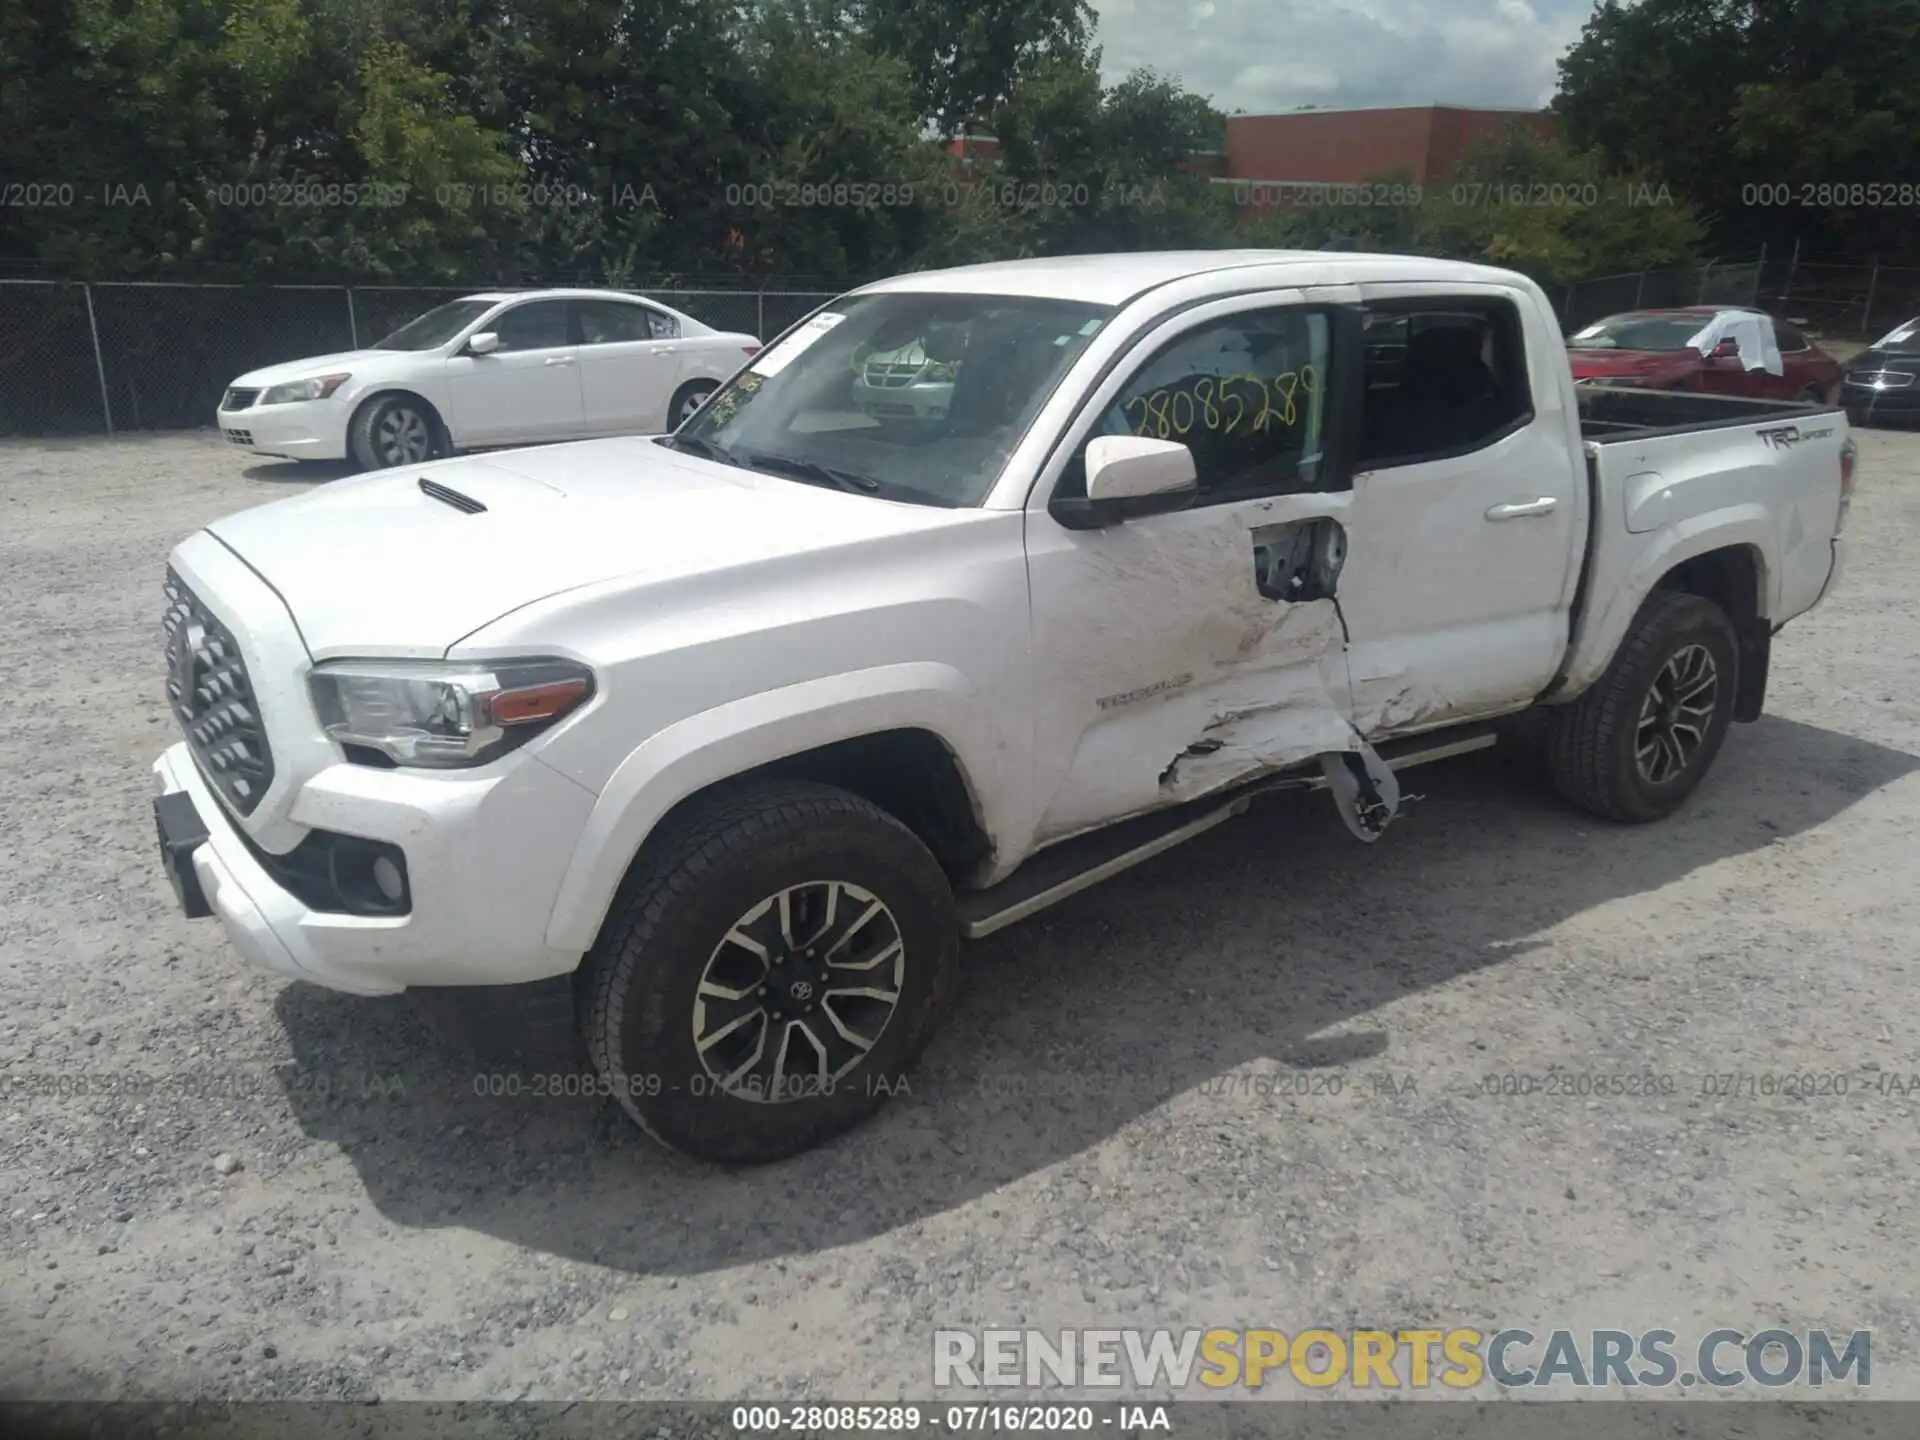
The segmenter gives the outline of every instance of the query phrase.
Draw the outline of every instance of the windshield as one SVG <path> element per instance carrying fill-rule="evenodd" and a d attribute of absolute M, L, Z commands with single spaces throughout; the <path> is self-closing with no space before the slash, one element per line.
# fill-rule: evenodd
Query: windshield
<path fill-rule="evenodd" d="M 893 292 L 849 297 L 817 315 L 767 351 L 723 388 L 668 443 L 724 462 L 915 503 L 970 507 L 983 501 L 1037 412 L 1068 368 L 1114 311 L 1113 307 L 1034 298 Z"/>
<path fill-rule="evenodd" d="M 1907 344 L 1920 336 L 1920 317 L 1907 321 L 1877 341 L 1869 348 L 1878 350 Z"/>
<path fill-rule="evenodd" d="M 1568 340 L 1570 349 L 1605 349 L 1656 352 L 1677 352 L 1689 349 L 1689 342 L 1711 322 L 1713 316 L 1702 314 L 1672 314 L 1641 313 L 1614 316 L 1583 329 Z"/>
<path fill-rule="evenodd" d="M 483 300 L 459 300 L 444 304 L 418 317 L 378 342 L 373 348 L 382 350 L 421 351 L 433 349 L 448 342 L 498 302 Z"/>

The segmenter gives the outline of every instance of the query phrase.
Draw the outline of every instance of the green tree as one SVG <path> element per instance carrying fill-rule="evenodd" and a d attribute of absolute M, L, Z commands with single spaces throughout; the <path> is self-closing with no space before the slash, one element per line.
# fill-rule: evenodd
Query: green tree
<path fill-rule="evenodd" d="M 752 270 L 849 280 L 919 265 L 977 258 L 958 239 L 958 197 L 947 158 L 925 137 L 908 66 L 855 30 L 826 23 L 802 6 L 768 5 L 752 16 L 740 48 L 754 122 L 744 131 L 742 148 L 723 179 L 724 223 L 740 237 L 738 247 Z"/>
<path fill-rule="evenodd" d="M 1647 269 L 1681 268 L 1695 262 L 1703 230 L 1692 209 L 1659 184 L 1639 176 L 1611 171 L 1596 152 L 1577 149 L 1561 140 L 1542 140 L 1517 127 L 1502 137 L 1471 149 L 1453 174 L 1429 191 L 1419 210 L 1417 244 L 1432 253 L 1508 266 L 1548 283 Z"/>
<path fill-rule="evenodd" d="M 1421 186 L 1405 172 L 1387 172 L 1362 185 L 1326 187 L 1323 205 L 1295 195 L 1293 204 L 1237 210 L 1232 231 L 1240 244 L 1294 248 L 1428 253 L 1517 269 L 1547 284 L 1645 269 L 1684 268 L 1695 261 L 1702 227 L 1692 210 L 1655 182 L 1609 171 L 1598 155 L 1516 129 L 1470 149 L 1453 173 L 1435 185 Z M 1236 198 L 1261 198 L 1257 187 L 1234 187 Z"/>
<path fill-rule="evenodd" d="M 1204 246 L 1219 243 L 1226 235 L 1225 214 L 1207 178 L 1190 167 L 1195 153 L 1218 147 L 1224 120 L 1206 99 L 1151 71 L 1136 71 L 1109 88 L 1101 84 L 1097 50 L 1055 57 L 1033 67 L 1018 92 L 991 117 L 1002 148 L 1000 162 L 976 177 L 987 181 L 1017 253 L 1057 253 Z"/>
<path fill-rule="evenodd" d="M 1694 199 L 1708 217 L 1715 240 L 1726 249 L 1784 248 L 1798 239 L 1817 253 L 1911 251 L 1919 239 L 1911 190 L 1920 168 L 1920 0 L 1603 0 L 1560 66 L 1560 88 L 1554 103 L 1576 144 L 1595 147 L 1616 167 L 1644 172 Z"/>
<path fill-rule="evenodd" d="M 1418 251 L 1427 242 L 1422 226 L 1422 206 L 1427 196 L 1410 171 L 1395 169 L 1357 185 L 1298 190 L 1241 182 L 1221 187 L 1221 203 L 1232 208 L 1228 225 L 1235 244 L 1258 248 L 1350 250 L 1384 252 Z"/>
<path fill-rule="evenodd" d="M 7 246 L 82 275 L 228 274 L 248 279 L 454 273 L 471 268 L 490 244 L 486 218 L 437 203 L 433 192 L 450 174 L 492 184 L 516 173 L 503 142 L 461 111 L 445 77 L 419 64 L 406 49 L 342 11 L 292 0 L 27 0 L 6 13 L 0 53 L 0 160 L 11 174 L 41 174 L 71 189 L 73 205 L 29 214 Z M 361 186 L 382 185 L 375 204 Z"/>
<path fill-rule="evenodd" d="M 1047 61 L 1084 54 L 1090 39 L 1094 14 L 1087 0 L 974 0 L 965 6 L 948 0 L 850 0 L 844 14 L 883 51 L 908 65 L 917 115 L 944 135 L 958 134 L 1014 97 L 1031 69 Z"/>

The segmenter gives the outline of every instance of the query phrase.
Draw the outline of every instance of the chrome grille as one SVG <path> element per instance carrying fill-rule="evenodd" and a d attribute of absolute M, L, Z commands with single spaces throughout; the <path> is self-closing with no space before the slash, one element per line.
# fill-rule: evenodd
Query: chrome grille
<path fill-rule="evenodd" d="M 221 408 L 230 411 L 252 407 L 261 392 L 258 388 L 248 388 L 232 387 L 227 390 Z"/>
<path fill-rule="evenodd" d="M 1850 372 L 1846 377 L 1847 384 L 1878 389 L 1898 389 L 1913 386 L 1916 376 L 1909 372 L 1886 370 Z"/>
<path fill-rule="evenodd" d="M 864 366 L 863 379 L 870 388 L 879 389 L 903 388 L 922 378 L 930 363 L 918 342 L 903 349 L 871 357 Z"/>
<path fill-rule="evenodd" d="M 922 375 L 926 367 L 922 364 L 869 362 L 865 371 L 865 381 L 871 388 L 902 388 L 911 384 Z"/>
<path fill-rule="evenodd" d="M 272 755 L 258 715 L 245 664 L 234 638 L 170 568 L 164 586 L 167 603 L 164 619 L 167 698 L 201 772 L 226 803 L 243 816 L 254 811 L 274 776 Z"/>

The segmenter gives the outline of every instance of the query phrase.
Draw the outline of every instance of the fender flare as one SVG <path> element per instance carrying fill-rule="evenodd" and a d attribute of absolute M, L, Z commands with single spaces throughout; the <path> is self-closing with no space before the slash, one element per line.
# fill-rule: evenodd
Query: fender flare
<path fill-rule="evenodd" d="M 1730 548 L 1746 548 L 1755 552 L 1758 577 L 1757 612 L 1763 619 L 1775 611 L 1777 576 L 1770 559 L 1777 537 L 1771 517 L 1761 504 L 1742 504 L 1679 521 L 1639 555 L 1600 611 L 1588 615 L 1580 624 L 1565 685 L 1554 697 L 1555 704 L 1579 696 L 1604 673 L 1624 640 L 1635 616 L 1662 578 L 1678 566 L 1703 554 Z"/>
<path fill-rule="evenodd" d="M 836 742 L 895 729 L 918 728 L 930 731 L 948 746 L 977 805 L 981 794 L 967 758 L 987 753 L 989 729 L 970 685 L 957 669 L 931 661 L 887 665 L 825 677 L 743 697 L 676 722 L 646 739 L 615 769 L 590 813 L 558 893 L 546 934 L 550 946 L 582 954 L 593 946 L 616 893 L 640 847 L 674 805 L 709 786 L 771 762 Z"/>

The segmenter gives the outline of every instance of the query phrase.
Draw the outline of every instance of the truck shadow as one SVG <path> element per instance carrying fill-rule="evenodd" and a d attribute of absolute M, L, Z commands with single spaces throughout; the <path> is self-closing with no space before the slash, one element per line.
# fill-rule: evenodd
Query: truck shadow
<path fill-rule="evenodd" d="M 344 460 L 274 460 L 262 459 L 243 468 L 242 475 L 250 481 L 274 484 L 316 484 L 347 477 L 356 472 L 355 464 Z"/>
<path fill-rule="evenodd" d="M 485 1093 L 498 1086 L 423 1038 L 404 1001 L 363 1001 L 296 984 L 276 1005 L 302 1070 L 349 1078 L 327 1091 L 289 1088 L 289 1099 L 306 1134 L 339 1144 L 383 1216 L 403 1226 L 466 1226 L 533 1249 L 640 1273 L 688 1274 L 852 1243 L 944 1211 L 1082 1153 L 1171 1099 L 1249 1062 L 1349 1074 L 1392 1068 L 1392 1034 L 1353 1026 L 1390 1001 L 1482 971 L 1544 943 L 1541 933 L 1597 905 L 1664 887 L 1706 866 L 1811 830 L 1920 766 L 1920 758 L 1828 730 L 1770 717 L 1736 729 L 1707 783 L 1680 815 L 1658 827 L 1612 827 L 1561 807 L 1527 761 L 1492 751 L 1409 774 L 1407 788 L 1424 796 L 1373 850 L 1350 842 L 1323 797 L 1277 796 L 1194 842 L 969 950 L 963 997 L 908 1084 L 869 1124 L 833 1145 L 775 1166 L 732 1173 L 702 1166 L 659 1149 L 605 1100 L 539 1098 Z"/>

